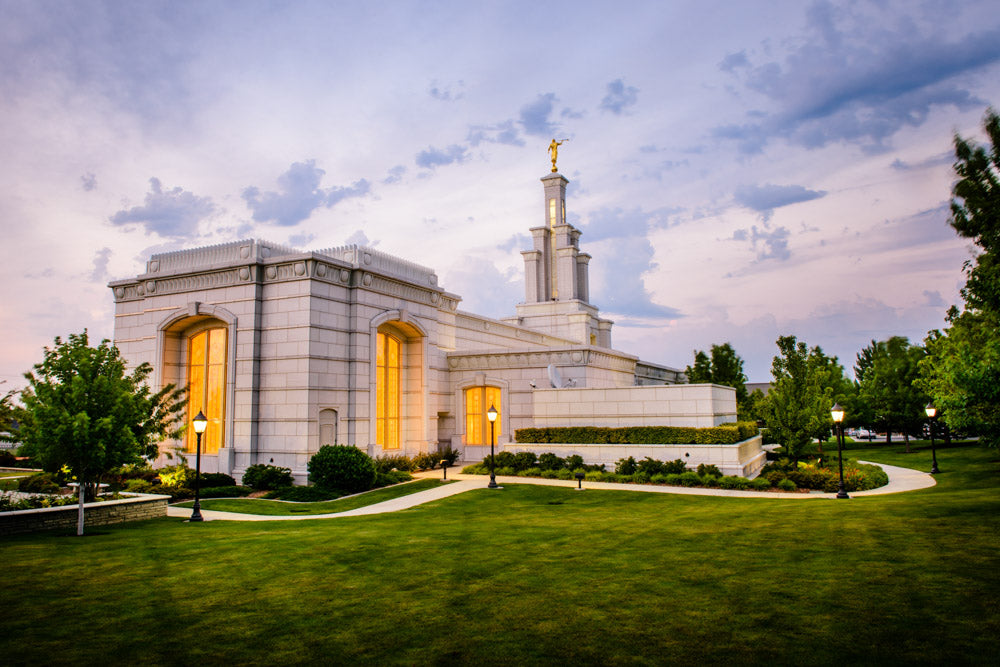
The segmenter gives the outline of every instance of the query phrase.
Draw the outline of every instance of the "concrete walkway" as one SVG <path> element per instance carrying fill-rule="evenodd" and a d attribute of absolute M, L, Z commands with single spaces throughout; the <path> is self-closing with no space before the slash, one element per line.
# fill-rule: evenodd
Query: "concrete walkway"
<path fill-rule="evenodd" d="M 488 477 L 451 472 L 449 478 L 453 483 L 390 500 L 339 513 L 285 516 L 258 515 L 202 510 L 204 520 L 265 521 L 285 521 L 321 519 L 368 515 L 399 511 L 475 489 L 486 488 Z M 792 500 L 835 499 L 836 493 L 795 493 L 744 491 L 709 488 L 594 482 L 584 481 L 584 489 L 609 490 L 686 495 L 695 495 Z M 905 492 L 933 487 L 936 483 L 932 475 L 915 470 L 878 463 L 889 476 L 889 484 L 879 488 L 850 494 L 851 498 Z M 536 478 L 497 476 L 497 484 L 528 484 L 576 488 L 577 481 Z M 168 516 L 188 518 L 191 513 L 190 508 L 168 507 Z M 441 478 L 443 472 L 437 470 L 415 473 L 414 478 Z"/>

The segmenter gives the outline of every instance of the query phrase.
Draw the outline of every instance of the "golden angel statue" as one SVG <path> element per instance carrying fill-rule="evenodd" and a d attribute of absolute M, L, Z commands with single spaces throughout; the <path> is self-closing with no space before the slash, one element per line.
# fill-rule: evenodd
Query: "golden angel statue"
<path fill-rule="evenodd" d="M 548 152 L 549 152 L 551 156 L 552 168 L 551 170 L 553 173 L 557 172 L 557 168 L 556 163 L 558 155 L 558 147 L 569 140 L 567 139 L 560 141 L 553 139 L 552 140 L 548 148 Z"/>

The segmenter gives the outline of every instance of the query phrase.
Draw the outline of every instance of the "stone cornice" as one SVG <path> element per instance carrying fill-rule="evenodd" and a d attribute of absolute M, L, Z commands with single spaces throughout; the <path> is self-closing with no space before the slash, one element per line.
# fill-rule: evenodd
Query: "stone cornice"
<path fill-rule="evenodd" d="M 543 368 L 551 364 L 558 367 L 573 366 L 588 366 L 624 372 L 633 372 L 637 361 L 634 356 L 586 346 L 577 346 L 543 350 L 517 350 L 498 352 L 487 351 L 473 352 L 454 352 L 447 355 L 448 365 L 451 370 L 477 370 L 498 369 Z"/>

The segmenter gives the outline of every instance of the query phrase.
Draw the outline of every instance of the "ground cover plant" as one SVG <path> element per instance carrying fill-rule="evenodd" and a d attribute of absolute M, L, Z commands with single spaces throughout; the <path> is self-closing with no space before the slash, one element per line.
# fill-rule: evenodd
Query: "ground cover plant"
<path fill-rule="evenodd" d="M 220 498 L 201 501 L 201 509 L 252 514 L 271 515 L 324 514 L 347 511 L 361 507 L 382 502 L 439 486 L 443 482 L 435 479 L 424 479 L 405 484 L 399 484 L 340 499 L 317 501 L 295 502 L 291 501 L 279 502 L 269 499 L 246 499 Z M 191 508 L 193 502 L 178 503 L 180 507 Z M 290 487 L 296 489 L 321 491 L 312 487 Z"/>
<path fill-rule="evenodd" d="M 957 447 L 938 450 L 937 486 L 916 492 L 838 500 L 735 498 L 571 489 L 510 484 L 503 491 L 475 490 L 398 513 L 364 517 L 286 522 L 209 522 L 193 525 L 174 518 L 102 528 L 78 541 L 58 532 L 3 538 L 0 550 L 17 571 L 0 590 L 0 603 L 6 612 L 0 652 L 10 665 L 46 662 L 121 664 L 455 663 L 490 664 L 581 662 L 588 664 L 985 664 L 995 659 L 999 617 L 1000 464 L 996 450 Z M 901 454 L 895 449 L 864 451 L 865 459 L 930 470 L 930 450 Z"/>

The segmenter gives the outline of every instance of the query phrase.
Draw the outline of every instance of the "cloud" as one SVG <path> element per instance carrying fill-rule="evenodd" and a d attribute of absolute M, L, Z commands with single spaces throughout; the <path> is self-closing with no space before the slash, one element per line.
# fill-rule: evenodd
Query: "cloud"
<path fill-rule="evenodd" d="M 81 186 L 84 191 L 92 191 L 97 188 L 97 184 L 96 175 L 89 172 L 81 176 Z"/>
<path fill-rule="evenodd" d="M 1000 61 L 1000 29 L 974 30 L 951 41 L 934 17 L 923 17 L 918 9 L 901 13 L 897 7 L 872 4 L 832 5 L 827 2 L 815 2 L 807 12 L 806 34 L 779 59 L 743 65 L 730 55 L 723 62 L 732 65 L 729 70 L 749 92 L 756 93 L 769 102 L 771 108 L 745 124 L 730 124 L 715 128 L 715 136 L 736 140 L 744 153 L 757 153 L 774 137 L 810 148 L 841 142 L 855 144 L 872 153 L 886 150 L 888 140 L 903 127 L 922 125 L 933 107 L 950 106 L 963 110 L 985 104 L 964 87 L 963 74 Z"/>
<path fill-rule="evenodd" d="M 894 170 L 904 172 L 952 164 L 954 157 L 954 152 L 948 151 L 934 155 L 913 163 L 906 162 L 897 157 L 889 166 Z"/>
<path fill-rule="evenodd" d="M 444 149 L 439 149 L 431 147 L 417 154 L 415 161 L 418 166 L 426 169 L 430 169 L 454 163 L 463 163 L 468 157 L 467 148 L 454 144 Z"/>
<path fill-rule="evenodd" d="M 924 290 L 923 295 L 925 299 L 924 305 L 934 307 L 945 308 L 946 304 L 939 291 Z"/>
<path fill-rule="evenodd" d="M 649 228 L 648 215 L 638 208 L 628 211 L 618 207 L 598 209 L 589 215 L 587 223 L 581 226 L 584 242 L 595 242 L 608 239 L 638 236 L 644 237 Z"/>
<path fill-rule="evenodd" d="M 525 144 L 518 131 L 513 120 L 508 120 L 497 124 L 491 125 L 480 125 L 470 126 L 467 139 L 471 146 L 477 146 L 484 142 L 518 146 L 522 146 Z"/>
<path fill-rule="evenodd" d="M 718 68 L 723 71 L 732 73 L 738 68 L 743 67 L 748 67 L 750 63 L 747 57 L 745 50 L 735 53 L 727 54 L 719 64 Z"/>
<path fill-rule="evenodd" d="M 406 172 L 406 167 L 402 165 L 397 165 L 388 170 L 387 175 L 383 180 L 383 184 L 392 184 L 400 182 L 404 173 Z"/>
<path fill-rule="evenodd" d="M 345 244 L 348 245 L 356 245 L 373 247 L 378 245 L 378 241 L 370 241 L 364 232 L 365 231 L 358 229 L 346 239 Z"/>
<path fill-rule="evenodd" d="M 734 199 L 737 204 L 755 211 L 759 213 L 763 221 L 768 221 L 773 213 L 774 209 L 820 198 L 826 195 L 826 191 L 814 191 L 799 185 L 780 185 L 767 184 L 760 186 L 746 186 L 737 189 L 734 194 Z"/>
<path fill-rule="evenodd" d="M 464 97 L 464 92 L 453 93 L 451 87 L 443 86 L 439 86 L 434 80 L 428 93 L 434 99 L 448 102 L 460 100 Z M 460 90 L 464 88 L 464 81 L 458 81 L 457 86 Z"/>
<path fill-rule="evenodd" d="M 549 119 L 557 99 L 554 93 L 547 93 L 538 96 L 536 100 L 522 107 L 520 111 L 520 123 L 526 134 L 536 136 L 552 136 L 556 131 L 558 126 Z"/>
<path fill-rule="evenodd" d="M 143 206 L 139 206 L 119 211 L 109 218 L 114 225 L 141 224 L 148 233 L 156 233 L 165 238 L 182 238 L 196 235 L 198 223 L 215 211 L 215 206 L 209 197 L 199 197 L 178 187 L 164 191 L 158 178 L 154 177 L 149 180 L 150 192 L 146 194 Z"/>
<path fill-rule="evenodd" d="M 313 240 L 316 238 L 314 234 L 309 234 L 303 233 L 289 236 L 288 243 L 292 248 L 303 248 Z"/>
<path fill-rule="evenodd" d="M 606 84 L 606 94 L 600 104 L 600 108 L 604 111 L 609 111 L 617 115 L 621 115 L 625 109 L 636 104 L 639 90 L 635 87 L 625 85 L 623 79 L 620 78 Z"/>
<path fill-rule="evenodd" d="M 293 226 L 306 219 L 318 208 L 322 206 L 329 208 L 346 199 L 365 196 L 370 192 L 370 184 L 364 178 L 347 187 L 334 187 L 323 189 L 319 187 L 325 171 L 316 167 L 314 159 L 303 162 L 293 163 L 287 172 L 278 177 L 279 192 L 268 191 L 263 193 L 255 186 L 247 187 L 241 195 L 251 210 L 253 219 L 258 222 L 272 222 L 281 226 Z"/>
<path fill-rule="evenodd" d="M 766 227 L 761 229 L 754 225 L 749 231 L 745 229 L 738 229 L 734 231 L 731 240 L 739 242 L 748 242 L 757 255 L 756 261 L 760 262 L 770 259 L 781 261 L 787 260 L 792 256 L 788 247 L 789 230 L 784 227 L 779 227 L 773 230 Z M 734 275 L 730 273 L 727 277 Z"/>
<path fill-rule="evenodd" d="M 96 252 L 93 262 L 93 269 L 88 279 L 93 282 L 100 282 L 104 281 L 108 274 L 107 268 L 112 252 L 110 248 L 106 247 Z"/>
<path fill-rule="evenodd" d="M 591 302 L 603 311 L 636 318 L 660 318 L 675 319 L 683 316 L 677 309 L 653 302 L 652 298 L 644 283 L 643 275 L 656 268 L 653 248 L 649 240 L 643 236 L 619 237 L 602 243 L 600 252 L 596 252 L 589 274 L 591 279 Z"/>
<path fill-rule="evenodd" d="M 484 256 L 467 255 L 444 274 L 442 283 L 447 289 L 460 295 L 463 300 L 461 306 L 462 310 L 495 318 L 510 316 L 511 305 L 524 300 L 524 284 L 521 270 L 513 268 L 502 271 L 489 259 Z"/>

